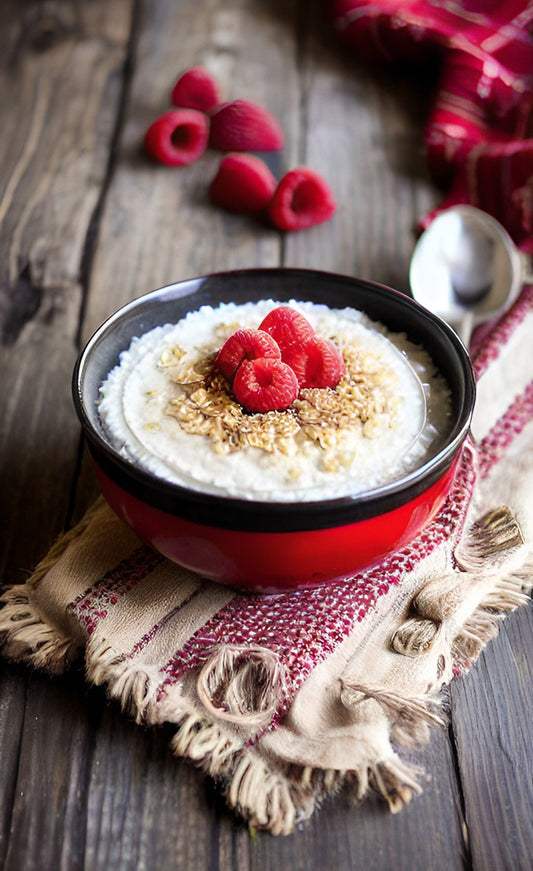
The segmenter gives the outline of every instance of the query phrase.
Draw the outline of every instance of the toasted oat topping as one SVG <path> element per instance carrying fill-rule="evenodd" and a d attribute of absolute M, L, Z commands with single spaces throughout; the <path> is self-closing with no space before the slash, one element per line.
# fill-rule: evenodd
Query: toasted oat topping
<path fill-rule="evenodd" d="M 255 447 L 272 454 L 277 452 L 290 456 L 295 455 L 301 445 L 310 439 L 323 450 L 322 465 L 325 471 L 336 472 L 351 465 L 356 454 L 358 440 L 376 438 L 381 432 L 395 426 L 399 400 L 396 394 L 397 376 L 391 366 L 385 364 L 378 354 L 364 350 L 354 343 L 346 345 L 340 349 L 346 365 L 346 373 L 335 389 L 304 389 L 297 400 L 285 411 L 251 414 L 245 411 L 233 397 L 230 384 L 213 366 L 215 355 L 211 350 L 185 351 L 178 346 L 166 350 L 158 365 L 180 389 L 180 396 L 169 401 L 164 413 L 176 419 L 185 432 L 209 437 L 215 453 L 226 454 L 247 447 Z"/>

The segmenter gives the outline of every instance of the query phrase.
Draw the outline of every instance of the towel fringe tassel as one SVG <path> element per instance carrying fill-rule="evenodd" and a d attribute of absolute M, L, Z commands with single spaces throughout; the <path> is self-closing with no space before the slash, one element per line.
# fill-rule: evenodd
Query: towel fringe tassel
<path fill-rule="evenodd" d="M 225 794 L 226 802 L 254 828 L 267 829 L 274 835 L 289 835 L 297 823 L 309 817 L 317 804 L 337 793 L 344 792 L 355 804 L 361 804 L 372 790 L 386 801 L 392 814 L 398 812 L 423 790 L 415 778 L 419 773 L 418 769 L 408 766 L 392 751 L 388 757 L 369 763 L 362 763 L 358 769 L 348 770 L 318 769 L 303 765 L 298 773 L 293 763 L 287 772 L 272 770 L 259 755 L 248 752 L 246 756 L 242 756 L 233 773 Z"/>
<path fill-rule="evenodd" d="M 533 578 L 533 561 L 528 561 L 522 567 L 496 582 L 492 588 L 480 601 L 477 607 L 461 627 L 452 644 L 452 655 L 457 668 L 462 671 L 467 671 L 476 661 L 487 643 L 498 634 L 501 622 L 513 611 L 527 603 L 532 590 Z"/>
<path fill-rule="evenodd" d="M 290 785 L 285 777 L 269 768 L 263 759 L 256 754 L 249 753 L 241 757 L 233 772 L 231 781 L 225 792 L 226 801 L 246 820 L 252 828 L 267 829 L 274 835 L 289 834 L 293 831 L 297 816 L 296 808 Z"/>
<path fill-rule="evenodd" d="M 0 647 L 9 658 L 18 662 L 23 662 L 51 674 L 61 674 L 72 661 L 79 656 L 81 648 L 79 642 L 65 635 L 49 624 L 43 622 L 36 611 L 23 587 L 15 586 L 4 591 L 0 598 Z"/>
<path fill-rule="evenodd" d="M 427 742 L 429 735 L 429 727 L 434 725 L 443 726 L 445 722 L 444 717 L 436 709 L 441 703 L 440 699 L 434 695 L 429 694 L 409 697 L 388 689 L 373 688 L 341 679 L 341 701 L 347 709 L 355 710 L 359 704 L 371 699 L 378 703 L 386 712 L 390 730 L 390 738 L 396 743 L 405 747 L 410 747 Z"/>
<path fill-rule="evenodd" d="M 146 663 L 141 664 L 134 658 L 117 652 L 107 639 L 90 636 L 86 647 L 86 675 L 88 680 L 97 686 L 105 685 L 108 696 L 119 703 L 122 710 L 134 719 L 137 724 L 153 725 L 153 719 L 149 713 L 156 700 L 161 681 L 161 673 L 157 667 L 152 668 Z"/>
<path fill-rule="evenodd" d="M 487 512 L 476 520 L 465 534 L 463 539 L 455 550 L 454 555 L 457 565 L 464 571 L 475 573 L 486 570 L 487 559 L 491 559 L 496 567 L 501 559 L 507 559 L 508 551 L 514 551 L 524 545 L 524 538 L 518 520 L 510 508 L 506 505 L 502 505 Z"/>

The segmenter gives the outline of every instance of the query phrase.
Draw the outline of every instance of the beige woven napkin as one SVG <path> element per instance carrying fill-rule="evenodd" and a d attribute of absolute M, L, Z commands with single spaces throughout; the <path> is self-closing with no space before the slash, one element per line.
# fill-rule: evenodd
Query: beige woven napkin
<path fill-rule="evenodd" d="M 0 641 L 5 656 L 57 674 L 75 658 L 85 656 L 88 681 L 104 686 L 140 724 L 174 723 L 173 752 L 195 762 L 216 779 L 230 806 L 252 825 L 278 833 L 290 833 L 296 820 L 309 816 L 320 798 L 341 788 L 359 802 L 372 789 L 382 794 L 395 812 L 420 791 L 415 774 L 402 759 L 402 748 L 424 741 L 440 718 L 440 689 L 457 673 L 470 667 L 505 615 L 525 601 L 532 577 L 533 485 L 533 291 L 526 287 L 513 309 L 472 348 L 479 386 L 472 438 L 465 446 L 453 490 L 437 518 L 409 547 L 349 581 L 314 590 L 271 596 L 246 595 L 207 581 L 163 559 L 134 536 L 100 500 L 52 549 L 26 584 L 6 589 L 0 614 Z"/>

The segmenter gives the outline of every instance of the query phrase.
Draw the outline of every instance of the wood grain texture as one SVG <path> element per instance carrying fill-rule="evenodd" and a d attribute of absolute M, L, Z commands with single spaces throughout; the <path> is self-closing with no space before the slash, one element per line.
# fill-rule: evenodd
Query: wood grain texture
<path fill-rule="evenodd" d="M 24 868 L 30 871 L 46 868 L 83 868 L 84 840 L 84 826 L 79 824 L 84 818 L 87 777 L 87 760 L 90 753 L 90 733 L 91 719 L 86 700 L 87 691 L 72 679 L 51 681 L 40 676 L 29 679 L 20 738 L 16 783 L 5 862 L 7 868 Z"/>
<path fill-rule="evenodd" d="M 499 635 L 484 651 L 476 667 L 462 680 L 452 683 L 451 690 L 454 731 L 472 853 L 474 871 L 530 871 L 533 854 L 533 768 L 530 727 L 533 717 L 533 695 L 531 691 L 531 675 L 533 671 L 533 608 L 531 604 L 510 616 L 501 627 Z"/>
<path fill-rule="evenodd" d="M 10 838 L 10 832 L 12 813 L 15 800 L 17 784 L 17 773 L 20 751 L 26 694 L 26 682 L 24 673 L 19 673 L 14 669 L 5 667 L 4 663 L 0 663 L 0 804 L 0 867 L 4 867 L 4 861 Z"/>
<path fill-rule="evenodd" d="M 426 174 L 420 149 L 428 82 L 365 67 L 338 46 L 316 3 L 296 0 L 10 0 L 3 4 L 0 39 L 0 308 L 2 390 L 0 397 L 2 579 L 22 579 L 69 517 L 80 515 L 97 493 L 88 457 L 78 458 L 79 429 L 70 400 L 70 374 L 80 344 L 107 315 L 129 299 L 163 284 L 211 271 L 259 265 L 314 267 L 359 275 L 406 289 L 414 225 L 439 199 Z M 470 675 L 452 685 L 452 719 L 414 758 L 427 773 L 423 794 L 395 817 L 376 799 L 356 809 L 338 795 L 286 839 L 251 833 L 226 808 L 216 788 L 191 765 L 170 755 L 168 729 L 145 730 L 131 723 L 101 690 L 86 686 L 82 664 L 65 677 L 52 679 L 0 662 L 0 868 L 4 871 L 276 871 L 287 867 L 297 871 L 428 871 L 530 867 L 532 800 L 526 724 L 532 721 L 530 682 L 533 624 L 531 609 L 509 619 Z M 245 97 L 266 104 L 283 125 L 288 143 L 281 153 L 264 156 L 277 176 L 304 162 L 325 175 L 338 200 L 338 212 L 331 222 L 300 234 L 282 235 L 267 225 L 210 207 L 207 188 L 222 155 L 210 151 L 185 171 L 153 165 L 140 148 L 144 130 L 169 104 L 170 87 L 180 70 L 199 62 L 215 72 L 227 99 Z"/>
<path fill-rule="evenodd" d="M 130 27 L 130 3 L 126 0 L 101 0 L 91 3 L 4 3 L 0 71 L 0 104 L 2 111 L 0 206 L 0 360 L 3 388 L 0 397 L 0 443 L 2 500 L 0 518 L 4 541 L 1 570 L 11 575 L 29 567 L 42 555 L 64 522 L 79 441 L 70 395 L 70 378 L 75 358 L 84 280 L 84 255 L 93 218 L 104 187 L 121 94 L 121 79 Z"/>

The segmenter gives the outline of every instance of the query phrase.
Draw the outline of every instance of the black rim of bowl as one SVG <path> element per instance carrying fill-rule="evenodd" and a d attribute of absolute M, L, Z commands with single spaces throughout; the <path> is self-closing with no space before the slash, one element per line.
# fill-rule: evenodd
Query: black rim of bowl
<path fill-rule="evenodd" d="M 307 269 L 263 268 L 227 271 L 177 282 L 145 294 L 124 305 L 102 323 L 87 342 L 76 363 L 72 383 L 74 404 L 93 457 L 104 473 L 119 486 L 140 500 L 169 514 L 206 525 L 237 530 L 279 532 L 314 530 L 349 524 L 385 513 L 409 502 L 424 492 L 444 474 L 451 465 L 468 432 L 475 398 L 475 379 L 468 353 L 452 328 L 407 295 L 378 283 L 346 275 Z M 426 348 L 452 387 L 454 423 L 444 445 L 422 465 L 391 483 L 361 494 L 317 501 L 265 502 L 215 495 L 169 483 L 134 465 L 109 444 L 99 424 L 96 404 L 99 386 L 133 337 L 170 320 L 162 312 L 172 310 L 175 320 L 203 305 L 216 305 L 222 302 L 256 301 L 265 297 L 277 300 L 302 299 L 328 304 L 333 308 L 353 307 L 361 309 L 371 318 L 385 324 L 393 332 L 403 332 Z"/>

